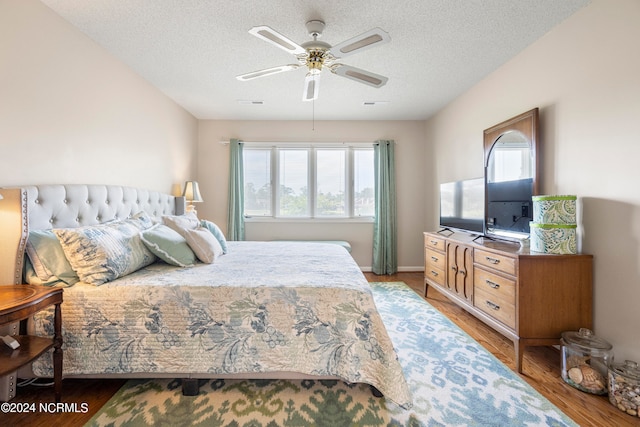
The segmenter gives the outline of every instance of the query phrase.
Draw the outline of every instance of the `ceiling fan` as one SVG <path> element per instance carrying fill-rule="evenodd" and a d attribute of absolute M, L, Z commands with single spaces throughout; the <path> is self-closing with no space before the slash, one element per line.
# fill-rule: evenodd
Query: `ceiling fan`
<path fill-rule="evenodd" d="M 250 29 L 249 33 L 278 47 L 296 56 L 298 63 L 290 64 L 261 70 L 237 76 L 238 81 L 246 81 L 307 66 L 308 71 L 305 78 L 303 94 L 303 101 L 311 101 L 318 98 L 320 74 L 323 68 L 329 69 L 332 73 L 378 88 L 385 85 L 389 78 L 354 67 L 336 62 L 337 60 L 379 45 L 389 42 L 390 38 L 388 34 L 379 28 L 375 28 L 345 41 L 334 46 L 318 40 L 322 35 L 325 25 L 322 20 L 311 20 L 306 23 L 306 27 L 313 40 L 304 43 L 298 44 L 267 26 L 257 26 Z"/>

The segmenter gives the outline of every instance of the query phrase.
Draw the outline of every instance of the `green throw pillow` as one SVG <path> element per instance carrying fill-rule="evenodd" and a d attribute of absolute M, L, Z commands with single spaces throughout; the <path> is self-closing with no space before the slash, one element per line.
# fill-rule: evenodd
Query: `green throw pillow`
<path fill-rule="evenodd" d="M 192 266 L 196 261 L 196 256 L 187 243 L 186 239 L 177 232 L 165 225 L 158 224 L 150 228 L 141 232 L 141 238 L 146 247 L 159 258 L 169 264 L 182 267 Z"/>

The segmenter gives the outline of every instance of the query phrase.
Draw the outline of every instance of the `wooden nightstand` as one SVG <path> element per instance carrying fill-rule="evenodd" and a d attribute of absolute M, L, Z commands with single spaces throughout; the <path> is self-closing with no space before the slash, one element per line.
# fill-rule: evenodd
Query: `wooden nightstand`
<path fill-rule="evenodd" d="M 25 319 L 39 311 L 51 305 L 55 305 L 54 326 L 54 339 L 42 337 L 24 335 L 12 336 L 21 344 L 18 348 L 13 350 L 0 341 L 0 377 L 13 372 L 37 358 L 50 348 L 54 348 L 53 356 L 54 370 L 54 388 L 56 402 L 60 402 L 62 387 L 62 369 L 63 359 L 61 325 L 61 304 L 63 300 L 63 289 L 30 285 L 0 285 L 0 326 Z"/>

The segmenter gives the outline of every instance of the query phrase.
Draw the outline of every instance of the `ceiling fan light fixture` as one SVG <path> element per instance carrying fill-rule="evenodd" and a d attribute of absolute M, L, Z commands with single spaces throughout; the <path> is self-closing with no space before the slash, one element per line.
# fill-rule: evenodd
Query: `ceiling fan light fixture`
<path fill-rule="evenodd" d="M 319 75 L 310 73 L 308 73 L 305 78 L 305 80 L 302 100 L 306 102 L 307 101 L 312 101 L 317 100 L 319 92 Z"/>
<path fill-rule="evenodd" d="M 308 67 L 309 73 L 314 74 L 319 74 L 321 71 L 325 61 L 326 54 L 326 50 L 321 49 L 317 50 L 310 50 L 305 62 L 307 67 Z"/>
<path fill-rule="evenodd" d="M 377 88 L 384 86 L 389 78 L 371 72 L 335 62 L 337 59 L 351 55 L 390 41 L 389 34 L 377 27 L 332 47 L 329 43 L 318 40 L 326 24 L 320 20 L 311 20 L 306 23 L 308 32 L 313 40 L 298 44 L 267 26 L 257 26 L 250 29 L 249 33 L 294 55 L 298 61 L 298 65 L 287 65 L 258 71 L 238 76 L 238 80 L 245 81 L 294 69 L 306 65 L 307 71 L 302 99 L 306 101 L 312 101 L 318 98 L 319 79 L 323 68 L 327 68 L 335 74 Z"/>

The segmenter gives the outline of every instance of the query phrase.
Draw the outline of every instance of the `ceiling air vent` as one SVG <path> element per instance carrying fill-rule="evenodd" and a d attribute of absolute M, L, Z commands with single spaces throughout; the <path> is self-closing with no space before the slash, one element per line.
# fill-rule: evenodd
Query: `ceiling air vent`
<path fill-rule="evenodd" d="M 260 100 L 238 100 L 237 102 L 242 105 L 263 105 L 264 103 L 264 101 Z"/>

